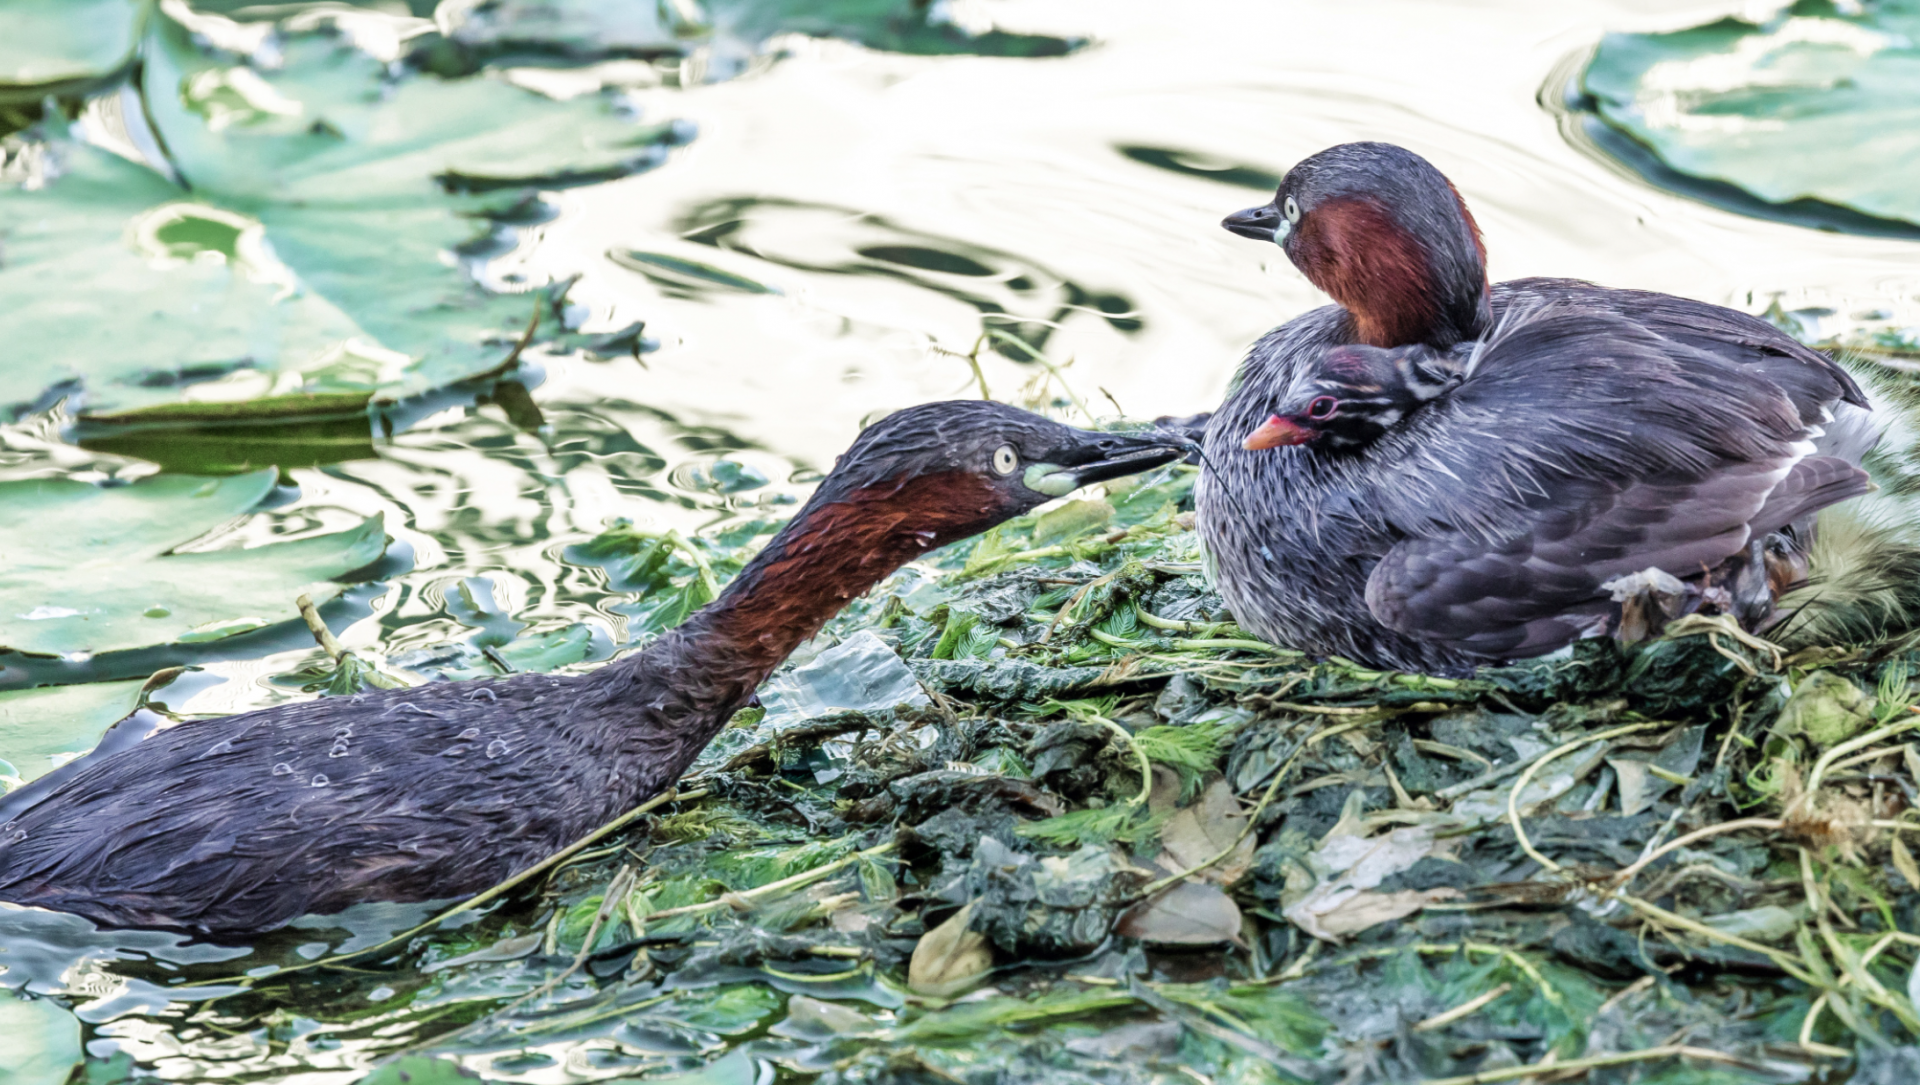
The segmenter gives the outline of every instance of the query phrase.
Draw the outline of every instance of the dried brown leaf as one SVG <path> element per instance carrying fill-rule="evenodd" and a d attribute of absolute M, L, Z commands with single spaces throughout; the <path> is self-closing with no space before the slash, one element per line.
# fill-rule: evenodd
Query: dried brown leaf
<path fill-rule="evenodd" d="M 1147 942 L 1183 945 L 1209 945 L 1227 942 L 1241 944 L 1242 915 L 1233 900 L 1215 886 L 1186 880 L 1176 884 L 1131 908 L 1121 916 L 1115 928 L 1116 933 Z"/>
<path fill-rule="evenodd" d="M 1234 851 L 1219 863 L 1202 872 L 1197 876 L 1220 885 L 1231 884 L 1247 871 L 1252 864 L 1255 845 L 1252 833 L 1235 843 L 1248 821 L 1238 800 L 1224 780 L 1215 780 L 1194 804 L 1175 813 L 1161 831 L 1162 850 L 1157 862 L 1170 873 L 1178 873 L 1208 861 L 1231 846 Z"/>
<path fill-rule="evenodd" d="M 937 997 L 948 997 L 961 993 L 980 981 L 991 969 L 993 962 L 986 936 L 967 928 L 975 905 L 971 902 L 942 923 L 923 935 L 916 946 L 909 964 L 909 987 L 917 993 Z"/>
<path fill-rule="evenodd" d="M 1912 889 L 1920 890 L 1920 869 L 1910 851 L 1901 839 L 1900 833 L 1893 833 L 1891 847 L 1893 864 Z"/>
<path fill-rule="evenodd" d="M 1360 932 L 1380 924 L 1408 916 L 1435 902 L 1463 896 L 1458 890 L 1443 887 L 1424 891 L 1406 890 L 1390 893 L 1362 891 L 1345 898 L 1339 905 L 1314 917 L 1320 932 L 1337 937 Z"/>

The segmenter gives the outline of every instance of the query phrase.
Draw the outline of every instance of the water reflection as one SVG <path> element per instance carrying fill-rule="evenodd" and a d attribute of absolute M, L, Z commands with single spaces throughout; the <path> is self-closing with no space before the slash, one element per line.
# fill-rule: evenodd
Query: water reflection
<path fill-rule="evenodd" d="M 957 301 L 981 314 L 982 325 L 1011 332 L 1030 349 L 997 340 L 992 347 L 1012 361 L 1031 362 L 1033 351 L 1045 352 L 1053 332 L 1078 313 L 1093 315 L 1124 335 L 1139 332 L 1144 324 L 1132 301 L 1122 294 L 1090 288 L 1043 267 L 1031 257 L 897 224 L 884 217 L 847 208 L 789 200 L 735 197 L 704 202 L 681 214 L 672 225 L 685 240 L 751 256 L 796 271 L 821 275 L 879 277 L 907 286 L 917 301 L 930 294 Z"/>

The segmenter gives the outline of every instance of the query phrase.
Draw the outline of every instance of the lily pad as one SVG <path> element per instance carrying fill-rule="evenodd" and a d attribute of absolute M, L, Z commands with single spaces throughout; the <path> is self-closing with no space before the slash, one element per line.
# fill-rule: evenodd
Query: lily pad
<path fill-rule="evenodd" d="M 258 60 L 216 48 L 169 12 L 156 16 L 142 51 L 142 112 L 168 157 L 161 173 L 76 140 L 52 121 L 40 131 L 42 168 L 0 203 L 0 231 L 9 241 L 0 299 L 15 317 L 11 413 L 84 388 L 88 410 L 124 410 L 178 399 L 178 386 L 227 376 L 234 386 L 210 398 L 376 390 L 395 398 L 497 369 L 535 311 L 535 298 L 494 292 L 479 282 L 486 258 L 515 245 L 505 221 L 524 218 L 528 191 L 620 177 L 656 165 L 689 131 L 673 124 L 641 126 L 600 97 L 557 102 L 488 75 L 449 81 L 391 66 L 311 21 L 278 26 L 273 56 Z"/>
<path fill-rule="evenodd" d="M 63 478 L 0 483 L 0 559 L 7 571 L 0 579 L 1 646 L 28 653 L 72 655 L 216 639 L 294 618 L 300 593 L 324 603 L 342 590 L 331 579 L 373 563 L 384 551 L 386 537 L 378 514 L 346 531 L 247 549 L 179 553 L 178 548 L 254 508 L 272 489 L 276 473 L 270 470 L 220 479 L 159 475 L 127 486 L 101 487 Z"/>
<path fill-rule="evenodd" d="M 206 204 L 183 202 L 184 192 L 154 171 L 94 147 L 55 137 L 46 146 L 58 178 L 38 187 L 6 192 L 0 203 L 0 233 L 7 239 L 7 262 L 0 270 L 0 293 L 10 318 L 9 378 L 0 411 L 16 414 L 85 385 L 95 406 L 136 406 L 177 397 L 177 386 L 245 369 L 276 370 L 279 359 L 320 359 L 331 348 L 358 334 L 352 321 L 317 297 L 287 293 L 289 273 L 258 244 L 259 226 Z M 145 252 L 140 240 L 172 226 L 201 239 Z M 210 244 L 213 227 L 223 227 L 225 236 Z"/>
<path fill-rule="evenodd" d="M 21 783 L 30 782 L 96 745 L 102 733 L 136 707 L 143 682 L 132 680 L 0 692 L 0 758 L 7 764 L 0 771 Z"/>
<path fill-rule="evenodd" d="M 79 1022 L 68 1010 L 53 1002 L 41 999 L 25 1000 L 0 991 L 0 1034 L 7 1038 L 0 1046 L 0 1079 L 15 1085 L 64 1085 L 74 1066 L 82 1060 Z"/>
<path fill-rule="evenodd" d="M 6 34 L 0 37 L 0 98 L 22 99 L 31 93 L 45 93 L 49 86 L 104 75 L 118 68 L 131 58 L 150 0 L 12 0 L 6 6 Z"/>
<path fill-rule="evenodd" d="M 449 25 L 447 42 L 470 59 L 492 55 L 535 52 L 581 57 L 620 55 L 654 56 L 717 46 L 723 70 L 735 70 L 749 52 L 777 34 L 796 33 L 844 38 L 877 49 L 918 54 L 972 54 L 1018 56 L 1056 56 L 1070 51 L 1078 42 L 1068 39 L 991 30 L 974 33 L 950 21 L 943 6 L 916 0 L 710 0 L 706 3 L 617 4 L 596 0 L 497 0 L 486 4 L 456 5 L 442 17 Z"/>
<path fill-rule="evenodd" d="M 374 457 L 373 422 L 368 413 L 369 394 L 352 392 L 282 396 L 231 403 L 172 403 L 121 414 L 86 415 L 76 426 L 72 436 L 82 448 L 147 459 L 167 471 L 204 475 L 239 474 L 272 465 L 285 470 Z"/>
<path fill-rule="evenodd" d="M 1607 35 L 1583 74 L 1583 87 L 1600 119 L 1648 149 L 1666 166 L 1686 176 L 1730 184 L 1774 205 L 1816 200 L 1877 218 L 1920 224 L 1920 180 L 1910 165 L 1920 156 L 1920 5 L 1908 0 L 1847 6 L 1804 0 L 1760 25 L 1732 18 L 1672 33 Z"/>

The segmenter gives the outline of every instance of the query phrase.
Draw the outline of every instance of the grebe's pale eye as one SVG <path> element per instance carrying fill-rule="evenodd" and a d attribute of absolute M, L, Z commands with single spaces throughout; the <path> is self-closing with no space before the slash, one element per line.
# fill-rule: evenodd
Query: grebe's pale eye
<path fill-rule="evenodd" d="M 1003 445 L 994 452 L 992 463 L 993 469 L 997 474 L 1004 476 L 1012 474 L 1018 466 L 1018 456 L 1012 445 Z"/>
<path fill-rule="evenodd" d="M 1336 398 L 1329 396 L 1319 396 L 1310 402 L 1307 413 L 1307 418 L 1318 421 L 1324 421 L 1334 417 L 1338 409 L 1338 402 Z"/>
<path fill-rule="evenodd" d="M 1300 218 L 1301 212 L 1295 199 L 1290 195 L 1285 198 L 1282 209 L 1285 217 L 1289 224 L 1297 224 Z"/>

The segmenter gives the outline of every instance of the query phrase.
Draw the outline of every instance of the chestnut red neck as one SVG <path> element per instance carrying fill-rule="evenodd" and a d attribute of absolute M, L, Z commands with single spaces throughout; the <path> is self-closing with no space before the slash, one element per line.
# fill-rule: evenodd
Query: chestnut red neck
<path fill-rule="evenodd" d="M 796 647 L 814 636 L 833 615 L 900 566 L 933 548 L 977 532 L 984 507 L 997 508 L 1004 497 L 978 476 L 956 470 L 837 493 L 823 491 L 756 556 L 715 601 L 629 659 L 599 672 L 610 696 L 636 708 L 620 739 L 622 750 L 664 784 L 677 777 Z"/>
<path fill-rule="evenodd" d="M 1356 341 L 1381 348 L 1423 343 L 1443 348 L 1484 335 L 1490 324 L 1490 292 L 1484 268 L 1484 248 L 1476 222 L 1454 194 L 1462 220 L 1458 238 L 1418 234 L 1404 227 L 1387 204 L 1369 196 L 1352 196 L 1325 201 L 1304 218 L 1287 243 L 1289 256 L 1307 277 L 1353 315 Z"/>
<path fill-rule="evenodd" d="M 764 660 L 769 671 L 843 608 L 900 567 L 937 547 L 975 533 L 982 523 L 1002 518 L 1007 495 L 983 477 L 964 470 L 917 476 L 834 495 L 813 502 L 769 543 L 698 619 L 705 632 L 731 642 L 748 655 Z"/>

